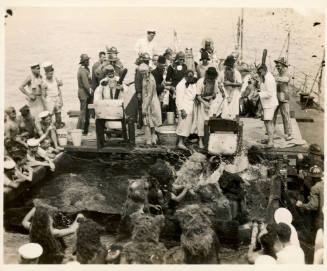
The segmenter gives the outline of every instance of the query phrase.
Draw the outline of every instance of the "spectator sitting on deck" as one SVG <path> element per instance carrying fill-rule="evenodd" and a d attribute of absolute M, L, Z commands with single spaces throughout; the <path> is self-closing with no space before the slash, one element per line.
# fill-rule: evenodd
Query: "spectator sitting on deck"
<path fill-rule="evenodd" d="M 259 256 L 266 255 L 272 257 L 273 259 L 277 259 L 276 254 L 274 248 L 274 244 L 277 237 L 277 235 L 274 229 L 274 228 L 269 225 L 265 226 L 263 223 L 258 224 L 255 220 L 252 223 L 252 234 L 251 241 L 248 252 L 247 257 L 250 264 L 256 263 L 257 260 Z"/>
<path fill-rule="evenodd" d="M 51 159 L 55 159 L 56 156 L 59 152 L 60 154 L 60 151 L 52 147 L 51 144 L 50 140 L 47 138 L 45 139 L 41 142 L 40 143 L 40 148 L 45 151 L 47 156 Z"/>
<path fill-rule="evenodd" d="M 293 219 L 291 212 L 288 209 L 284 208 L 280 208 L 276 210 L 274 215 L 274 219 L 276 223 L 284 223 L 288 225 L 291 229 L 291 233 L 290 242 L 291 245 L 297 245 L 299 246 L 300 244 L 297 232 L 294 226 L 291 224 Z"/>
<path fill-rule="evenodd" d="M 26 144 L 20 135 L 19 124 L 16 117 L 16 111 L 14 107 L 8 107 L 5 109 L 5 113 L 7 117 L 5 123 L 4 137 L 5 139 L 5 145 L 10 144 L 15 144 L 17 143 L 26 146 Z"/>
<path fill-rule="evenodd" d="M 38 135 L 35 120 L 35 118 L 31 115 L 29 106 L 27 104 L 20 109 L 21 116 L 18 117 L 19 133 L 24 137 L 27 139 L 37 137 Z"/>
<path fill-rule="evenodd" d="M 32 182 L 33 176 L 33 168 L 28 165 L 27 156 L 27 149 L 25 149 L 20 152 L 13 153 L 11 156 L 11 157 L 16 164 L 16 176 L 25 180 L 25 181 L 29 181 Z"/>
<path fill-rule="evenodd" d="M 39 114 L 39 120 L 37 123 L 38 133 L 40 137 L 40 142 L 42 142 L 45 138 L 49 138 L 53 147 L 58 150 L 61 151 L 64 149 L 58 145 L 58 140 L 56 132 L 56 128 L 52 121 L 51 115 L 49 111 L 44 111 Z"/>
<path fill-rule="evenodd" d="M 4 186 L 12 187 L 13 188 L 17 188 L 22 182 L 26 181 L 26 177 L 20 176 L 16 173 L 18 173 L 18 171 L 16 168 L 16 164 L 14 161 L 7 159 L 4 163 Z"/>
<path fill-rule="evenodd" d="M 301 247 L 297 245 L 292 245 L 290 241 L 291 233 L 291 229 L 287 224 L 283 223 L 278 223 L 275 228 L 277 233 L 277 239 L 275 240 L 274 247 L 277 257 L 277 264 L 305 264 L 305 258 L 304 253 Z"/>
<path fill-rule="evenodd" d="M 32 167 L 41 166 L 45 166 L 50 167 L 50 171 L 55 171 L 55 165 L 51 159 L 47 156 L 45 151 L 39 147 L 39 140 L 35 139 L 29 139 L 27 142 L 28 147 L 28 151 L 27 156 L 28 165 Z"/>
<path fill-rule="evenodd" d="M 28 229 L 31 242 L 39 243 L 43 249 L 43 253 L 39 259 L 40 264 L 61 264 L 64 257 L 64 243 L 62 237 L 72 234 L 76 232 L 78 228 L 78 224 L 77 220 L 84 215 L 78 214 L 75 220 L 69 228 L 61 229 L 56 229 L 54 226 L 54 217 L 58 212 L 57 208 L 56 208 L 44 203 L 37 199 L 33 200 L 34 206 L 27 214 L 23 219 L 22 224 L 27 231 Z"/>

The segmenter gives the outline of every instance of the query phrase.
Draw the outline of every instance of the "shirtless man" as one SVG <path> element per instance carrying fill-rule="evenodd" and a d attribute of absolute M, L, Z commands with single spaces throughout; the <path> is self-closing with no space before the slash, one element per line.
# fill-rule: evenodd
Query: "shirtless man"
<path fill-rule="evenodd" d="M 14 107 L 9 107 L 5 109 L 5 114 L 6 112 L 7 118 L 5 124 L 5 140 L 10 140 L 15 141 L 24 145 L 27 146 L 20 136 L 19 131 L 19 124 L 16 117 L 16 111 Z"/>
<path fill-rule="evenodd" d="M 22 176 L 22 174 L 18 174 L 17 175 L 18 171 L 16 167 L 16 163 L 10 159 L 11 160 L 6 160 L 4 163 L 4 185 L 9 187 L 16 188 L 21 184 L 19 183 L 25 182 L 27 179 L 28 181 L 31 179 L 24 177 L 26 176 Z"/>

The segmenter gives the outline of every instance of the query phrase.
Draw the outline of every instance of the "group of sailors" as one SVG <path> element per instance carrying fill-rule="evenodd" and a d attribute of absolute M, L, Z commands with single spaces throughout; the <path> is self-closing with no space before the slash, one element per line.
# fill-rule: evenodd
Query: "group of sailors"
<path fill-rule="evenodd" d="M 289 86 L 290 78 L 287 72 L 288 65 L 287 60 L 283 57 L 275 61 L 278 74 L 274 75 L 270 72 L 265 64 L 252 68 L 248 65 L 239 61 L 238 54 L 234 52 L 223 61 L 218 59 L 211 39 L 205 39 L 199 54 L 199 61 L 195 61 L 192 50 L 188 48 L 184 51 L 176 52 L 169 48 L 160 56 L 154 40 L 156 32 L 151 30 L 147 32 L 147 37 L 138 41 L 135 47 L 137 55 L 134 82 L 123 84 L 127 71 L 118 57 L 118 51 L 116 47 L 107 48 L 107 55 L 103 50 L 99 54 L 99 60 L 89 69 L 89 56 L 83 53 L 80 57 L 80 66 L 77 77 L 78 81 L 78 97 L 80 101 L 80 115 L 77 128 L 82 129 L 84 134 L 88 134 L 89 119 L 94 112 L 88 109 L 88 104 L 95 103 L 93 93 L 97 92 L 97 99 L 119 99 L 129 85 L 134 83 L 137 100 L 137 108 L 127 117 L 137 124 L 138 129 L 145 128 L 137 132 L 146 134 L 146 145 L 153 145 L 157 144 L 156 128 L 167 123 L 167 113 L 172 111 L 178 122 L 176 132 L 179 138 L 178 147 L 186 150 L 185 140 L 192 134 L 197 134 L 199 138 L 199 147 L 203 149 L 204 122 L 213 116 L 225 119 L 235 119 L 239 116 L 262 117 L 264 121 L 269 140 L 262 141 L 269 147 L 274 147 L 274 135 L 277 115 L 280 110 L 283 121 L 285 140 L 292 140 L 292 133 L 290 119 L 289 96 Z M 99 147 L 105 146 L 102 141 Z"/>

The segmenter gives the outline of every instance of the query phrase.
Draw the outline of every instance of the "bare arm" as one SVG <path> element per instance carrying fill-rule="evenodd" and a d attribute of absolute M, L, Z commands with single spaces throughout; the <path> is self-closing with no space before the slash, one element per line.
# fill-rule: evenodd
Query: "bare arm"
<path fill-rule="evenodd" d="M 19 87 L 19 89 L 24 95 L 29 96 L 29 94 L 25 89 L 26 86 L 31 84 L 31 80 L 30 76 L 28 76 Z"/>
<path fill-rule="evenodd" d="M 22 222 L 23 227 L 27 230 L 30 230 L 31 224 L 31 222 L 30 221 L 33 216 L 34 216 L 36 208 L 34 206 L 24 218 Z"/>
<path fill-rule="evenodd" d="M 83 218 L 84 216 L 82 214 L 78 214 L 75 220 L 72 225 L 68 228 L 64 229 L 57 229 L 53 228 L 52 227 L 51 232 L 54 237 L 62 237 L 75 233 L 77 230 L 79 225 L 77 221 L 78 221 L 79 218 Z"/>
<path fill-rule="evenodd" d="M 177 202 L 180 202 L 182 199 L 183 201 L 183 199 L 187 193 L 187 191 L 190 189 L 187 187 L 185 187 L 181 193 L 177 196 L 175 194 L 171 193 L 171 199 Z"/>
<path fill-rule="evenodd" d="M 18 168 L 16 171 L 16 176 L 18 176 L 22 179 L 24 180 L 22 181 L 30 181 L 31 183 L 33 176 L 33 169 L 30 167 L 28 167 L 28 175 L 23 174 Z"/>

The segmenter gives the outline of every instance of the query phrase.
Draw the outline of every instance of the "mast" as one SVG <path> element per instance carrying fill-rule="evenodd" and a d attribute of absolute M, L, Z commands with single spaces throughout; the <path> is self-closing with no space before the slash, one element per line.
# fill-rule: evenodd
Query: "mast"
<path fill-rule="evenodd" d="M 287 40 L 287 45 L 285 55 L 287 61 L 289 57 L 289 52 L 290 38 L 290 30 L 288 31 Z"/>
<path fill-rule="evenodd" d="M 244 60 L 243 59 L 243 36 L 244 38 L 243 33 L 243 24 L 244 20 L 243 18 L 244 14 L 244 10 L 242 7 L 241 11 L 241 15 L 240 28 L 240 61 Z"/>
<path fill-rule="evenodd" d="M 318 81 L 318 99 L 319 105 L 320 107 L 320 103 L 321 87 L 322 81 L 323 69 L 325 65 L 325 49 L 324 47 L 323 54 L 321 65 L 320 73 Z"/>

